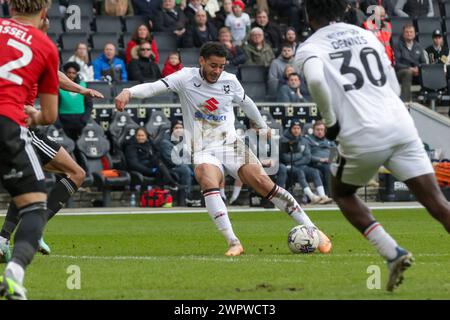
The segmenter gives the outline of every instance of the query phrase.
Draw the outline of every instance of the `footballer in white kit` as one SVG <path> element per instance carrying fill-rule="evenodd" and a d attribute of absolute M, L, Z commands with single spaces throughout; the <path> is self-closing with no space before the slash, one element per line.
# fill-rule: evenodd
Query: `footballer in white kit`
<path fill-rule="evenodd" d="M 306 79 L 310 91 L 323 117 L 327 127 L 327 136 L 339 142 L 339 155 L 331 167 L 333 179 L 333 197 L 346 217 L 378 250 L 381 255 L 387 260 L 390 273 L 387 289 L 391 291 L 403 281 L 403 271 L 411 265 L 413 260 L 411 253 L 398 246 L 395 241 L 372 216 L 370 210 L 356 195 L 357 188 L 367 184 L 383 164 L 398 179 L 405 182 L 416 197 L 445 228 L 450 232 L 450 207 L 438 186 L 432 166 L 408 110 L 399 97 L 400 89 L 395 72 L 381 42 L 370 32 L 356 26 L 340 22 L 348 5 L 345 0 L 306 0 L 305 5 L 311 27 L 316 32 L 298 48 L 296 55 L 296 63 Z"/>
<path fill-rule="evenodd" d="M 233 105 L 237 103 L 260 130 L 267 130 L 268 128 L 254 102 L 247 95 L 235 75 L 223 71 L 226 64 L 227 51 L 221 43 L 210 42 L 201 47 L 199 61 L 201 68 L 185 68 L 156 82 L 139 85 L 124 90 L 115 98 L 117 110 L 123 110 L 130 98 L 145 98 L 170 91 L 175 92 L 179 95 L 182 110 L 185 129 L 185 142 L 192 151 L 191 155 L 195 170 L 196 178 L 202 189 L 207 209 L 212 219 L 227 241 L 229 248 L 225 255 L 234 256 L 242 254 L 244 250 L 239 240 L 234 233 L 228 215 L 227 208 L 220 195 L 219 185 L 223 180 L 226 173 L 248 185 L 274 203 L 277 208 L 287 213 L 299 224 L 304 224 L 315 228 L 315 226 L 291 194 L 277 185 L 268 177 L 258 159 L 238 136 L 234 127 L 235 119 Z M 321 239 L 319 250 L 325 254 L 331 251 L 331 242 L 324 233 L 320 231 Z"/>

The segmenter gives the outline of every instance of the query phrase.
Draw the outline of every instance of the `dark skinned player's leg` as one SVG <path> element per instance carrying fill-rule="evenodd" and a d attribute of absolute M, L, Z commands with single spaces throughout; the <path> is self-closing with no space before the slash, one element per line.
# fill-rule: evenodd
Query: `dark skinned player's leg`
<path fill-rule="evenodd" d="M 407 180 L 405 183 L 413 194 L 415 195 L 417 200 L 423 205 L 432 216 L 442 224 L 448 233 L 450 233 L 450 203 L 447 201 L 439 187 L 434 174 L 427 174 Z"/>
<path fill-rule="evenodd" d="M 332 189 L 333 197 L 342 212 L 348 221 L 365 236 L 372 245 L 377 248 L 378 252 L 387 260 L 390 273 L 387 285 L 387 290 L 391 291 L 397 287 L 403 280 L 403 272 L 412 264 L 413 260 L 412 255 L 404 249 L 400 248 L 396 242 L 375 219 L 367 206 L 356 194 L 358 187 L 346 184 L 332 176 Z"/>

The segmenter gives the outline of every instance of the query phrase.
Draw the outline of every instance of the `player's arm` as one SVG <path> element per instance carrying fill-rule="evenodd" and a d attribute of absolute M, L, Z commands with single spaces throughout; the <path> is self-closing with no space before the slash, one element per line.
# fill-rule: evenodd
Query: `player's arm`
<path fill-rule="evenodd" d="M 331 92 L 325 77 L 323 62 L 317 57 L 311 57 L 304 62 L 303 69 L 309 90 L 320 111 L 327 128 L 327 139 L 333 140 L 336 138 L 339 132 L 339 124 L 332 106 Z"/>
<path fill-rule="evenodd" d="M 57 120 L 58 114 L 58 96 L 53 94 L 40 94 L 40 101 L 41 109 L 40 111 L 36 109 L 32 106 L 25 106 L 25 112 L 28 116 L 27 123 L 28 126 L 49 125 L 53 123 Z"/>
<path fill-rule="evenodd" d="M 115 103 L 117 111 L 123 111 L 129 102 L 131 98 L 135 98 L 142 99 L 151 97 L 167 92 L 168 88 L 167 84 L 162 81 L 164 80 L 160 80 L 150 83 L 146 83 L 134 86 L 130 88 L 123 89 L 121 93 L 115 98 Z"/>
<path fill-rule="evenodd" d="M 60 88 L 66 91 L 82 94 L 83 96 L 93 98 L 104 98 L 104 96 L 99 92 L 95 90 L 91 89 L 85 88 L 74 82 L 69 79 L 63 72 L 59 71 L 58 72 L 58 76 Z"/>

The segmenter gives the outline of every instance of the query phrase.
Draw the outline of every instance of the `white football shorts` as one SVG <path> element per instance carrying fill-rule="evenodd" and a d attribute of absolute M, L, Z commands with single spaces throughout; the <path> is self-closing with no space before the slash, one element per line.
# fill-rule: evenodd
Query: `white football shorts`
<path fill-rule="evenodd" d="M 336 160 L 331 164 L 331 173 L 339 180 L 344 183 L 356 186 L 365 186 L 376 174 L 381 166 L 385 166 L 399 181 L 405 181 L 415 177 L 427 174 L 434 173 L 434 170 L 420 138 L 408 143 L 395 146 L 388 149 L 374 152 L 349 154 L 340 153 Z"/>

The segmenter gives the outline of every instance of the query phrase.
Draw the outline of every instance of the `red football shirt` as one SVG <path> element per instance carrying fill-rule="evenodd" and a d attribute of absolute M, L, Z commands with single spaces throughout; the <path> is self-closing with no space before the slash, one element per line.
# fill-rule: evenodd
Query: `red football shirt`
<path fill-rule="evenodd" d="M 24 127 L 26 116 L 24 112 L 24 106 L 28 97 L 33 90 L 33 87 L 37 84 L 39 93 L 58 95 L 59 83 L 57 71 L 59 66 L 59 55 L 56 47 L 50 39 L 43 32 L 32 26 L 23 24 L 11 19 L 0 19 L 0 116 L 4 116 L 9 118 Z"/>

